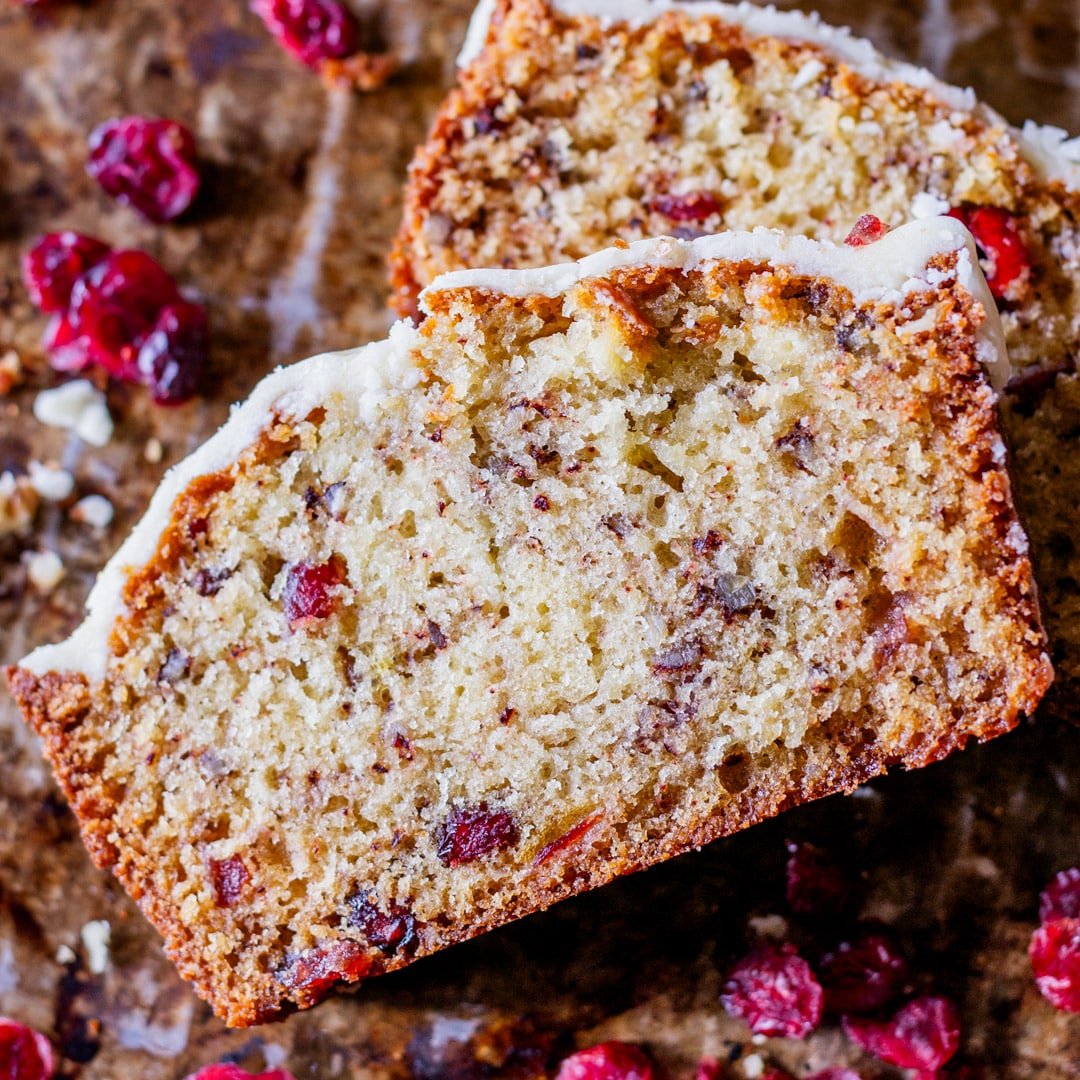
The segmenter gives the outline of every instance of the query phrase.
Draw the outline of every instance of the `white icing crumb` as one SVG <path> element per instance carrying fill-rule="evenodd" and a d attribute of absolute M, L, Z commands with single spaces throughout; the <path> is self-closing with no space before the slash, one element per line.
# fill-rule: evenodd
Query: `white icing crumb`
<path fill-rule="evenodd" d="M 87 380 L 75 380 L 50 390 L 43 391 L 37 395 L 33 408 L 34 415 L 41 423 L 71 431 L 86 442 L 97 447 L 104 447 L 112 437 L 114 426 L 103 394 Z"/>
<path fill-rule="evenodd" d="M 913 219 L 919 220 L 941 216 L 947 214 L 951 208 L 949 203 L 945 200 L 928 192 L 921 192 L 914 197 L 911 204 L 910 212 Z"/>
<path fill-rule="evenodd" d="M 144 449 L 144 457 L 147 462 L 151 464 L 157 464 L 162 461 L 164 454 L 164 449 L 162 443 L 156 437 L 152 437 L 147 442 Z"/>
<path fill-rule="evenodd" d="M 55 958 L 56 962 L 64 965 L 72 963 L 76 960 L 76 955 L 73 949 L 68 944 L 61 944 L 56 951 Z"/>
<path fill-rule="evenodd" d="M 62 468 L 41 463 L 32 459 L 27 466 L 30 482 L 36 492 L 47 501 L 60 502 L 68 498 L 74 490 L 75 480 L 71 473 Z"/>
<path fill-rule="evenodd" d="M 44 594 L 51 592 L 57 586 L 64 576 L 64 567 L 62 561 L 55 552 L 47 551 L 25 552 L 22 558 L 27 570 L 27 576 L 30 583 L 36 590 Z"/>
<path fill-rule="evenodd" d="M 788 924 L 786 919 L 777 913 L 759 916 L 752 916 L 747 921 L 748 928 L 755 936 L 776 940 L 785 940 L 788 936 Z"/>
<path fill-rule="evenodd" d="M 93 920 L 86 923 L 80 931 L 80 936 L 87 953 L 87 965 L 90 972 L 99 975 L 105 972 L 109 965 L 109 945 L 111 937 L 111 926 L 106 920 Z"/>
<path fill-rule="evenodd" d="M 825 65 L 819 60 L 815 58 L 807 61 L 802 65 L 790 84 L 791 90 L 798 90 L 814 82 L 826 69 Z"/>
<path fill-rule="evenodd" d="M 759 1054 L 753 1053 L 744 1058 L 742 1062 L 742 1066 L 744 1074 L 749 1080 L 757 1080 L 764 1074 L 764 1060 Z"/>
<path fill-rule="evenodd" d="M 766 1041 L 766 1036 L 759 1034 L 754 1034 L 751 1038 L 751 1043 L 756 1046 L 764 1045 Z"/>
<path fill-rule="evenodd" d="M 106 497 L 96 494 L 92 494 L 84 497 L 78 501 L 72 509 L 70 515 L 73 520 L 87 524 L 98 529 L 104 529 L 112 522 L 114 515 L 114 509 L 112 504 Z"/>

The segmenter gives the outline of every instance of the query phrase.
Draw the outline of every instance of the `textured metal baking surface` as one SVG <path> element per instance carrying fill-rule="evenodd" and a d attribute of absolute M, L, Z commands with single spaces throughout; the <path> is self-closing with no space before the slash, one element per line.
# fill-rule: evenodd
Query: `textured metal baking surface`
<path fill-rule="evenodd" d="M 374 31 L 406 59 L 404 73 L 376 94 L 331 91 L 277 48 L 240 0 L 101 0 L 32 15 L 9 4 L 0 9 L 0 348 L 19 352 L 28 381 L 0 400 L 0 470 L 51 458 L 74 472 L 80 493 L 101 492 L 117 507 L 116 521 L 100 534 L 46 505 L 27 538 L 0 546 L 0 658 L 5 662 L 73 627 L 94 574 L 143 508 L 162 471 L 213 431 L 234 401 L 274 364 L 379 337 L 386 329 L 384 256 L 398 217 L 398 192 L 408 160 L 447 84 L 470 6 L 466 0 L 389 0 L 355 5 Z M 139 913 L 83 853 L 74 824 L 6 693 L 0 690 L 0 1012 L 31 1023 L 55 1038 L 67 1077 L 166 1080 L 228 1055 L 253 1069 L 286 1063 L 298 1077 L 524 1078 L 538 1076 L 570 1046 L 610 1036 L 644 1041 L 674 1077 L 688 1076 L 701 1053 L 732 1061 L 730 1076 L 750 1076 L 761 1060 L 799 1072 L 845 1061 L 850 1048 L 829 1025 L 805 1044 L 779 1040 L 754 1047 L 717 1002 L 724 967 L 766 915 L 783 915 L 784 839 L 810 839 L 849 854 L 865 874 L 863 913 L 893 924 L 913 955 L 913 968 L 963 1006 L 967 1049 L 993 1077 L 1080 1078 L 1080 1017 L 1055 1012 L 1035 991 L 1026 955 L 1040 888 L 1055 870 L 1080 862 L 1080 734 L 1050 718 L 918 774 L 893 776 L 850 799 L 832 799 L 473 942 L 268 1029 L 228 1033 L 176 977 Z M 31 418 L 33 394 L 51 381 L 37 345 L 43 325 L 18 282 L 17 254 L 41 231 L 62 225 L 149 250 L 210 304 L 214 333 L 214 387 L 211 399 L 176 410 L 151 409 L 141 392 L 114 386 L 108 394 L 118 433 L 104 450 L 89 449 Z M 1028 116 L 1080 132 L 1080 8 L 1074 0 L 825 0 L 815 5 L 829 21 L 851 24 L 890 53 L 923 63 L 955 82 L 968 83 L 1015 122 Z M 94 124 L 124 111 L 174 116 L 193 126 L 209 164 L 204 195 L 184 224 L 156 228 L 108 202 L 82 170 L 86 135 Z M 43 546 L 61 552 L 67 577 L 48 598 L 27 589 L 21 552 Z M 792 932 L 810 954 L 820 932 L 791 918 Z M 101 920 L 111 929 L 105 964 L 100 954 Z"/>

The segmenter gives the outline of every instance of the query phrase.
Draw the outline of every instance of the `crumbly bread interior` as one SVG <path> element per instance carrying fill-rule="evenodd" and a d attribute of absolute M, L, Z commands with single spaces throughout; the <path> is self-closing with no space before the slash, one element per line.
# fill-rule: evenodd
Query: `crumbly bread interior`
<path fill-rule="evenodd" d="M 1014 454 L 1018 493 L 1033 543 L 1064 705 L 1072 712 L 1080 689 L 1080 546 L 1071 523 L 1080 482 L 1080 426 L 1076 419 L 1076 358 L 1080 345 L 1080 194 L 1044 177 L 1029 163 L 1013 131 L 982 109 L 960 109 L 931 90 L 863 77 L 818 45 L 751 35 L 717 17 L 686 10 L 669 12 L 639 28 L 554 10 L 545 0 L 503 0 L 495 10 L 493 39 L 446 101 L 413 164 L 401 232 L 392 261 L 398 311 L 412 312 L 418 290 L 443 271 L 476 266 L 535 266 L 581 257 L 621 239 L 667 234 L 682 236 L 763 225 L 822 238 L 842 240 L 860 215 L 871 212 L 893 227 L 912 218 L 915 198 L 931 194 L 941 207 L 994 206 L 1011 212 L 1033 262 L 1032 273 L 1011 285 L 1000 307 L 1011 360 L 1019 373 L 1005 410 L 1006 432 Z"/>
<path fill-rule="evenodd" d="M 992 394 L 973 355 L 973 332 L 984 313 L 965 293 L 943 287 L 913 294 L 903 309 L 854 299 L 840 286 L 748 264 L 718 264 L 691 272 L 636 267 L 582 283 L 565 297 L 508 297 L 467 289 L 432 294 L 418 354 L 426 377 L 362 425 L 353 402 L 336 393 L 304 420 L 279 419 L 237 465 L 188 489 L 153 563 L 131 581 L 104 685 L 66 687 L 17 673 L 14 688 L 40 729 L 98 860 L 111 864 L 160 928 L 183 972 L 231 1023 L 250 1023 L 317 1000 L 331 984 L 388 968 L 815 796 L 850 787 L 893 763 L 925 764 L 974 736 L 996 735 L 1033 707 L 1050 679 L 1022 535 L 1012 510 Z M 316 616 L 289 621 L 290 575 L 299 565 L 336 568 Z"/>

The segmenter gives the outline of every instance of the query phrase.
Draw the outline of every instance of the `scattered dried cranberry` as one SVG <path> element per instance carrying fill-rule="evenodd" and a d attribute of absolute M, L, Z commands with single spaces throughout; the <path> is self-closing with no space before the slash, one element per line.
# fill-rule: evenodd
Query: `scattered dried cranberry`
<path fill-rule="evenodd" d="M 410 911 L 400 905 L 392 905 L 386 913 L 375 904 L 370 893 L 362 892 L 356 894 L 349 899 L 350 912 L 348 921 L 363 932 L 369 943 L 385 954 L 392 955 L 400 951 L 406 953 L 414 951 L 418 942 L 417 921 Z"/>
<path fill-rule="evenodd" d="M 1039 910 L 1040 921 L 1044 923 L 1054 919 L 1067 918 L 1076 919 L 1080 918 L 1080 867 L 1073 867 L 1059 872 L 1041 894 Z"/>
<path fill-rule="evenodd" d="M 175 219 L 190 206 L 199 189 L 200 179 L 196 164 L 195 140 L 189 129 L 174 120 L 128 116 L 107 121 L 94 129 L 90 136 L 87 170 L 107 194 L 123 205 L 129 205 L 152 221 L 162 223 Z"/>
<path fill-rule="evenodd" d="M 563 1060 L 555 1080 L 653 1080 L 655 1074 L 651 1062 L 641 1049 L 634 1045 L 612 1040 L 598 1044 L 575 1053 Z"/>
<path fill-rule="evenodd" d="M 0 1077 L 4 1080 L 47 1080 L 53 1075 L 54 1065 L 52 1047 L 45 1037 L 30 1027 L 8 1018 L 0 1018 Z"/>
<path fill-rule="evenodd" d="M 845 239 L 844 243 L 849 246 L 860 247 L 871 244 L 881 239 L 890 231 L 888 226 L 873 214 L 864 214 L 857 221 Z"/>
<path fill-rule="evenodd" d="M 509 847 L 517 843 L 520 834 L 516 823 L 508 812 L 500 810 L 491 810 L 485 801 L 474 807 L 460 807 L 453 809 L 447 819 L 436 832 L 437 856 L 443 864 L 449 867 L 456 867 Z"/>
<path fill-rule="evenodd" d="M 1014 283 L 1026 280 L 1031 271 L 1031 256 L 1018 230 L 1016 219 L 1007 211 L 999 207 L 964 207 L 950 210 L 948 215 L 962 222 L 971 232 L 983 256 L 982 267 L 992 294 L 998 300 L 1006 299 L 1006 294 Z"/>
<path fill-rule="evenodd" d="M 262 19 L 270 31 L 287 50 L 309 67 L 317 67 L 322 60 L 342 58 L 356 51 L 358 33 L 355 19 L 345 6 L 335 0 L 251 0 L 250 9 Z"/>
<path fill-rule="evenodd" d="M 250 879 L 250 875 L 240 856 L 233 856 L 223 860 L 210 859 L 209 863 L 210 879 L 215 901 L 218 907 L 232 907 L 239 900 L 245 886 Z"/>
<path fill-rule="evenodd" d="M 283 1069 L 277 1069 L 257 1074 L 251 1074 L 236 1064 L 228 1063 L 223 1063 L 205 1066 L 196 1073 L 190 1074 L 184 1080 L 295 1080 L 294 1075 Z"/>
<path fill-rule="evenodd" d="M 203 378 L 208 356 L 208 333 L 205 309 L 200 305 L 180 300 L 163 308 L 139 349 L 137 364 L 139 372 L 149 389 L 153 400 L 160 405 L 179 405 L 195 395 Z"/>
<path fill-rule="evenodd" d="M 915 999 L 904 1006 L 890 1019 L 885 1021 L 843 1016 L 843 1029 L 857 1045 L 884 1062 L 906 1068 L 937 1070 L 953 1057 L 959 1047 L 960 1037 L 960 1019 L 955 1005 L 944 997 L 927 996 Z"/>
<path fill-rule="evenodd" d="M 1029 949 L 1029 954 L 1037 986 L 1040 992 L 1055 1008 L 1070 1012 L 1080 1012 L 1080 918 L 1057 918 L 1046 922 L 1033 934 Z"/>
<path fill-rule="evenodd" d="M 803 1038 L 819 1024 L 823 1006 L 823 990 L 809 966 L 797 953 L 793 945 L 787 944 L 781 947 L 767 946 L 755 950 L 734 965 L 721 995 L 721 1002 L 729 1013 L 745 1020 L 754 1034 Z"/>
<path fill-rule="evenodd" d="M 850 875 L 832 855 L 817 846 L 807 843 L 788 843 L 789 857 L 786 868 L 786 896 L 791 909 L 799 914 L 834 915 L 846 910 L 851 900 L 852 886 Z"/>
<path fill-rule="evenodd" d="M 825 995 L 826 1009 L 833 1013 L 866 1014 L 890 1004 L 901 991 L 908 975 L 907 963 L 892 940 L 882 933 L 869 933 L 850 942 L 842 942 L 837 949 L 823 955 L 818 968 Z"/>
<path fill-rule="evenodd" d="M 282 984 L 293 990 L 302 991 L 309 1001 L 317 1000 L 339 981 L 354 982 L 364 978 L 371 972 L 373 964 L 365 949 L 355 941 L 344 939 L 324 947 L 313 948 L 288 958 L 278 977 Z"/>
<path fill-rule="evenodd" d="M 70 231 L 45 234 L 24 254 L 22 261 L 23 280 L 35 305 L 44 312 L 62 312 L 67 309 L 75 281 L 85 272 L 108 256 L 111 250 L 108 245 L 92 237 Z"/>
<path fill-rule="evenodd" d="M 698 1063 L 695 1073 L 695 1080 L 721 1080 L 722 1076 L 722 1067 L 717 1059 L 710 1057 L 703 1057 Z"/>
<path fill-rule="evenodd" d="M 344 582 L 344 567 L 341 559 L 333 558 L 326 562 L 319 564 L 304 562 L 289 567 L 283 597 L 285 613 L 291 630 L 313 621 L 325 619 L 332 615 L 336 606 L 335 597 L 330 594 L 330 590 Z"/>
<path fill-rule="evenodd" d="M 700 223 L 712 216 L 721 213 L 723 208 L 720 202 L 709 192 L 694 192 L 684 195 L 659 194 L 651 198 L 650 208 L 674 221 Z"/>

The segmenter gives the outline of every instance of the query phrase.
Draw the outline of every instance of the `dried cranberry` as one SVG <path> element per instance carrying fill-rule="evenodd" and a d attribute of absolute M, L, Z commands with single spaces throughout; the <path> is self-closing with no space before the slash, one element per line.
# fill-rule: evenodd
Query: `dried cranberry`
<path fill-rule="evenodd" d="M 129 205 L 154 222 L 163 223 L 175 219 L 190 206 L 199 189 L 200 179 L 197 169 L 195 140 L 189 129 L 174 120 L 128 116 L 107 121 L 94 129 L 90 136 L 87 170 L 107 194 L 123 205 Z"/>
<path fill-rule="evenodd" d="M 960 1037 L 960 1019 L 955 1005 L 944 997 L 926 996 L 913 1000 L 901 1008 L 891 1019 L 884 1021 L 843 1016 L 843 1029 L 857 1045 L 884 1062 L 906 1068 L 937 1070 L 953 1057 L 959 1047 Z"/>
<path fill-rule="evenodd" d="M 144 252 L 133 250 L 121 250 L 113 253 L 77 280 L 72 291 L 69 317 L 72 331 L 77 334 L 90 360 L 100 364 L 112 376 L 131 381 L 138 381 L 137 355 L 142 342 L 153 327 L 162 308 L 180 300 L 175 282 L 157 262 Z"/>
<path fill-rule="evenodd" d="M 328 946 L 309 949 L 300 954 L 289 957 L 278 976 L 282 984 L 293 990 L 301 991 L 310 1000 L 317 1000 L 339 981 L 354 982 L 364 978 L 371 972 L 373 964 L 365 949 L 358 943 L 344 938 Z"/>
<path fill-rule="evenodd" d="M 89 269 L 107 257 L 111 250 L 108 245 L 92 237 L 70 231 L 45 234 L 24 255 L 22 261 L 23 280 L 35 305 L 44 312 L 62 312 L 67 309 L 75 281 Z"/>
<path fill-rule="evenodd" d="M 449 867 L 456 867 L 509 847 L 517 843 L 520 834 L 517 824 L 507 811 L 491 810 L 485 801 L 474 807 L 460 807 L 453 809 L 447 819 L 436 832 L 437 856 L 443 864 Z"/>
<path fill-rule="evenodd" d="M 793 911 L 802 914 L 833 915 L 844 911 L 850 903 L 852 891 L 850 875 L 832 855 L 817 846 L 807 843 L 788 843 L 789 857 L 786 868 L 786 893 L 788 902 Z"/>
<path fill-rule="evenodd" d="M 233 856 L 223 860 L 210 859 L 209 863 L 210 879 L 216 905 L 220 907 L 230 907 L 236 904 L 251 877 L 240 856 Z"/>
<path fill-rule="evenodd" d="M 695 1073 L 695 1080 L 721 1080 L 722 1076 L 722 1067 L 717 1059 L 710 1057 L 703 1057 L 698 1063 Z"/>
<path fill-rule="evenodd" d="M 821 1018 L 824 992 L 809 966 L 797 953 L 793 945 L 787 944 L 781 947 L 767 946 L 755 950 L 734 965 L 721 995 L 721 1002 L 729 1013 L 745 1020 L 754 1034 L 803 1038 L 817 1026 Z"/>
<path fill-rule="evenodd" d="M 1040 921 L 1044 923 L 1056 919 L 1065 918 L 1080 919 L 1080 866 L 1059 871 L 1041 895 L 1039 909 Z"/>
<path fill-rule="evenodd" d="M 45 1037 L 30 1027 L 7 1018 L 0 1018 L 0 1077 L 4 1080 L 47 1080 L 53 1075 L 54 1065 L 52 1047 Z"/>
<path fill-rule="evenodd" d="M 982 254 L 981 264 L 992 294 L 998 300 L 1006 299 L 1006 294 L 1014 283 L 1025 281 L 1031 271 L 1031 256 L 1020 234 L 1015 217 L 1000 207 L 982 206 L 951 209 L 948 215 L 960 221 L 971 231 Z"/>
<path fill-rule="evenodd" d="M 653 1080 L 655 1075 L 652 1064 L 642 1050 L 634 1045 L 612 1040 L 598 1044 L 575 1053 L 564 1059 L 556 1076 L 556 1080 Z"/>
<path fill-rule="evenodd" d="M 261 18 L 270 31 L 287 50 L 309 67 L 317 67 L 322 60 L 345 57 L 357 50 L 357 26 L 354 17 L 343 5 L 335 0 L 251 0 L 250 9 Z"/>
<path fill-rule="evenodd" d="M 344 582 L 344 568 L 341 559 L 333 558 L 326 562 L 319 564 L 304 562 L 289 567 L 283 597 L 285 612 L 290 628 L 294 629 L 316 620 L 326 619 L 332 615 L 336 606 L 336 600 L 329 591 Z"/>
<path fill-rule="evenodd" d="M 584 819 L 565 833 L 545 845 L 534 858 L 532 865 L 541 865 L 580 841 L 603 817 L 603 812 L 598 812 Z"/>
<path fill-rule="evenodd" d="M 257 1074 L 251 1074 L 236 1064 L 228 1063 L 222 1063 L 205 1066 L 196 1073 L 188 1075 L 184 1080 L 295 1080 L 294 1075 L 283 1069 L 276 1069 Z"/>
<path fill-rule="evenodd" d="M 373 900 L 371 893 L 361 891 L 348 900 L 350 909 L 349 922 L 363 932 L 369 943 L 385 954 L 392 955 L 400 951 L 406 953 L 414 951 L 418 942 L 417 921 L 410 911 L 402 906 L 391 904 L 388 911 L 381 910 Z"/>
<path fill-rule="evenodd" d="M 851 1069 L 841 1066 L 832 1066 L 806 1077 L 805 1080 L 862 1080 L 861 1075 Z"/>
<path fill-rule="evenodd" d="M 871 933 L 849 942 L 844 942 L 834 951 L 825 954 L 821 959 L 818 970 L 825 990 L 825 1004 L 829 1012 L 861 1014 L 872 1012 L 891 1003 L 902 989 L 908 974 L 907 963 L 893 942 L 885 934 Z"/>
<path fill-rule="evenodd" d="M 1029 953 L 1036 984 L 1040 992 L 1055 1008 L 1070 1012 L 1080 1012 L 1080 918 L 1057 918 L 1044 923 L 1032 936 Z"/>
<path fill-rule="evenodd" d="M 194 396 L 198 389 L 206 367 L 208 352 L 208 335 L 205 308 L 184 300 L 164 307 L 139 349 L 137 365 L 155 403 L 162 405 L 178 405 Z"/>
<path fill-rule="evenodd" d="M 889 227 L 873 214 L 864 214 L 857 221 L 845 239 L 844 243 L 849 246 L 860 247 L 871 244 L 879 240 L 889 232 Z"/>
<path fill-rule="evenodd" d="M 74 327 L 67 313 L 53 315 L 44 337 L 44 345 L 49 354 L 49 361 L 52 368 L 58 371 L 80 371 L 92 363 L 87 348 L 87 344 Z"/>
<path fill-rule="evenodd" d="M 720 214 L 723 208 L 720 202 L 709 192 L 694 192 L 684 195 L 660 194 L 653 197 L 650 203 L 650 208 L 674 221 L 699 223 L 716 214 Z"/>

